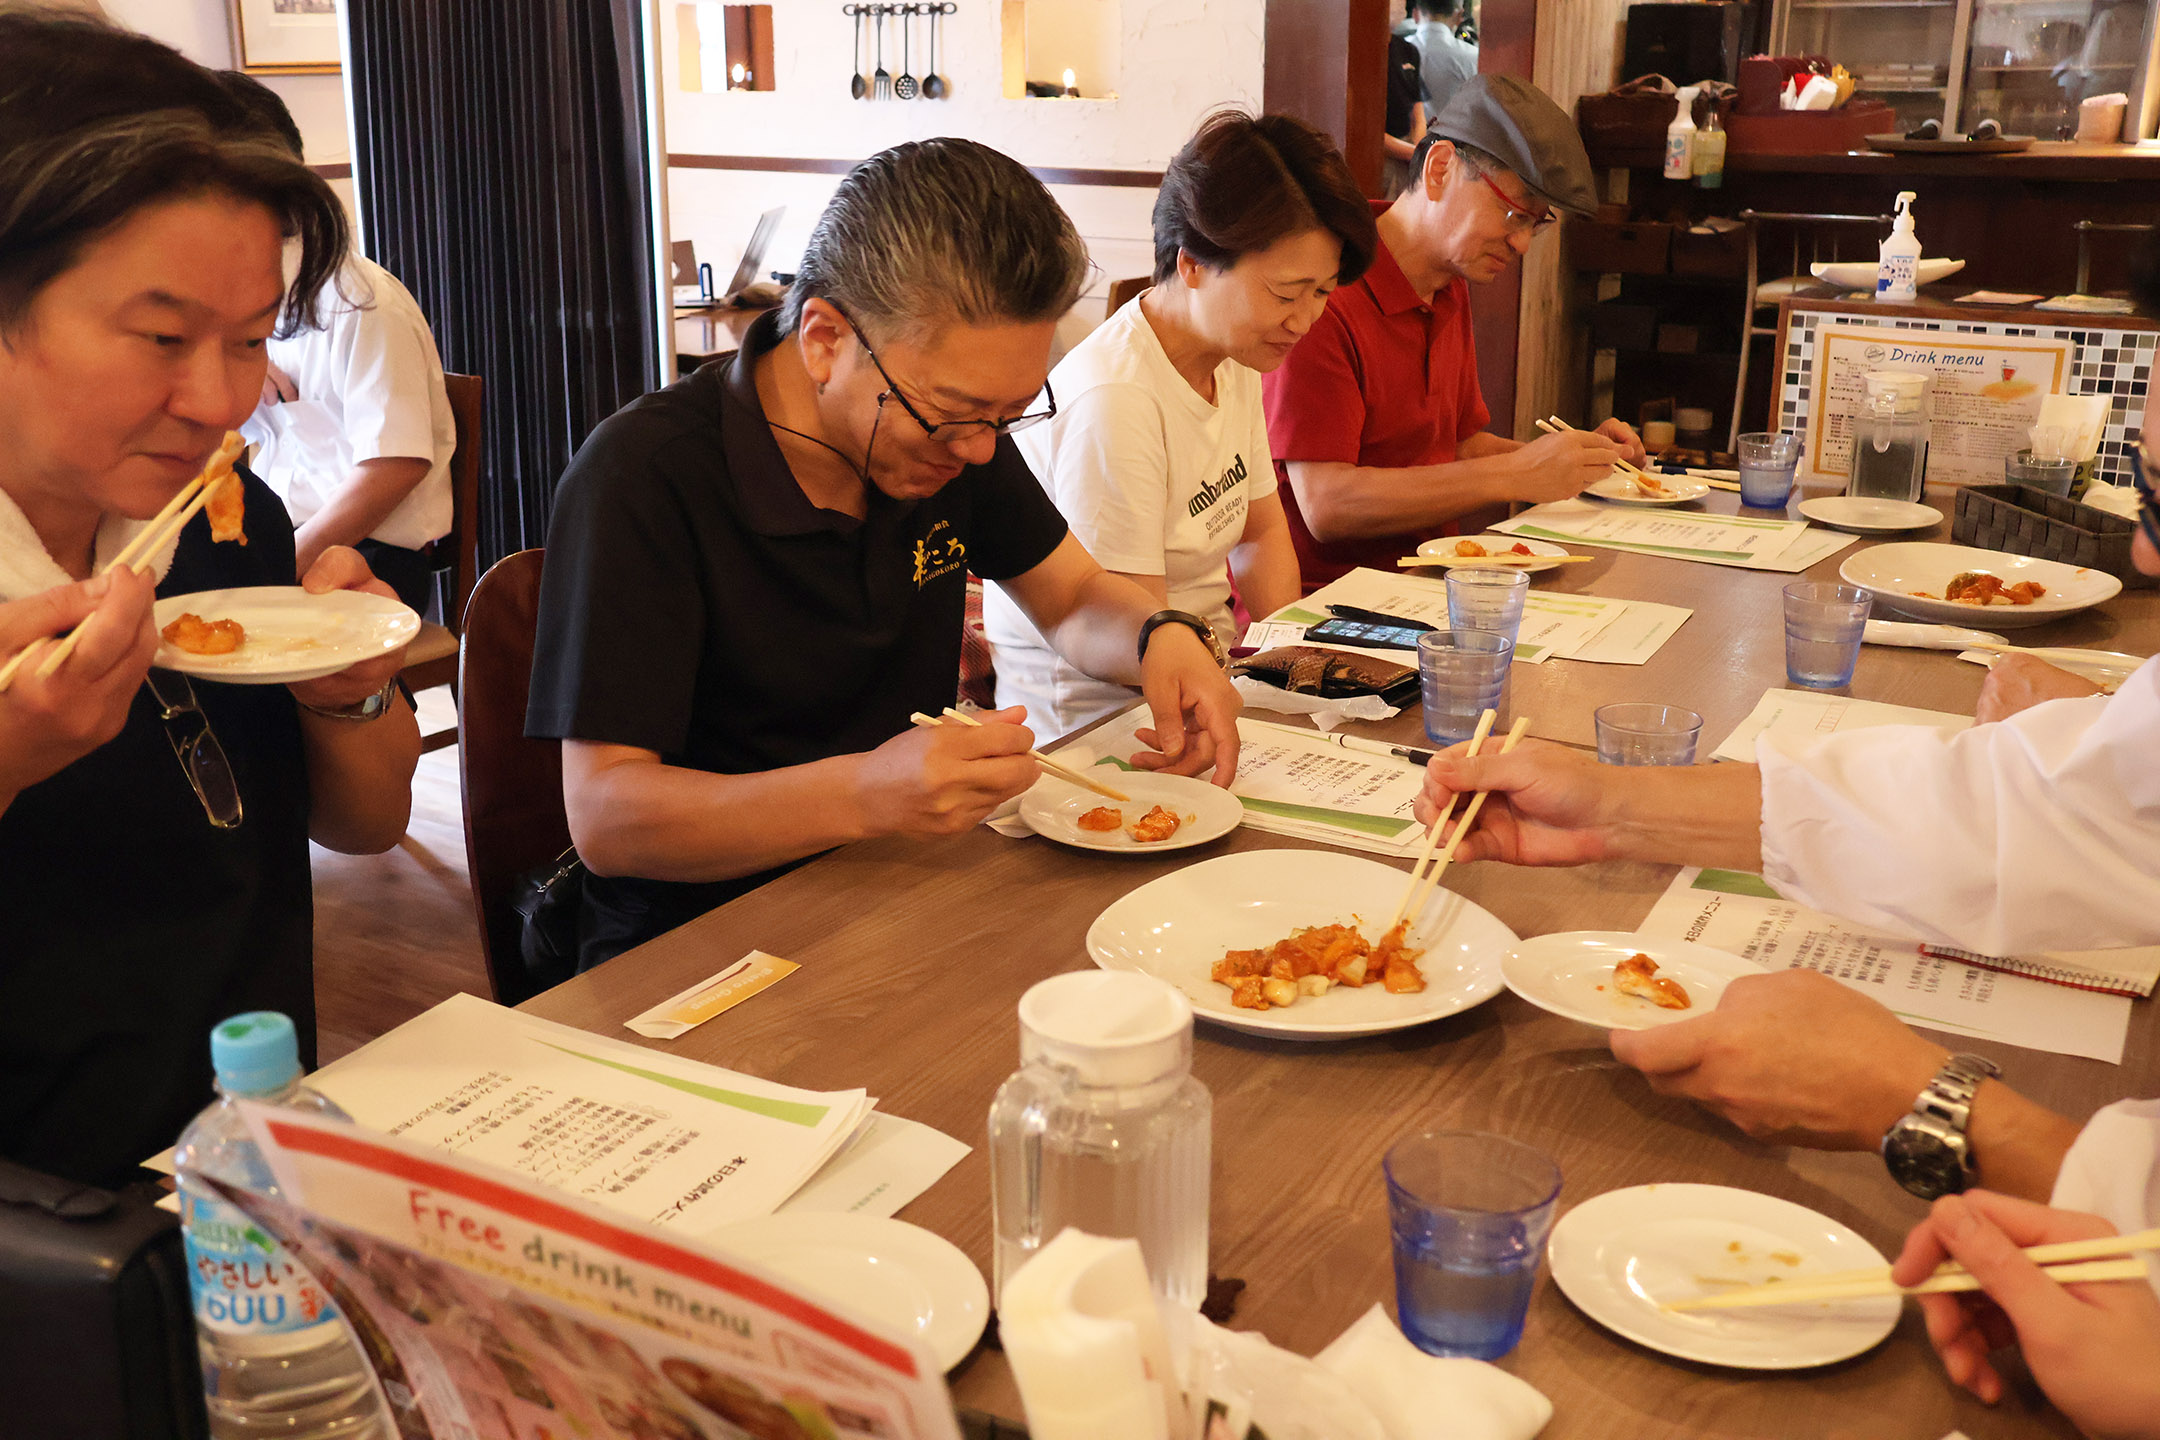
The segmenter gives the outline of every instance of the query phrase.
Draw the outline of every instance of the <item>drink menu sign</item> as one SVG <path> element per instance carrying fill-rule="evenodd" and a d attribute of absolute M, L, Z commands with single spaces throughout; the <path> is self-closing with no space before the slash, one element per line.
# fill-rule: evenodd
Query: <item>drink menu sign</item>
<path fill-rule="evenodd" d="M 1866 406 L 1865 374 L 1882 369 L 1933 375 L 1926 483 L 1934 486 L 2003 482 L 2005 458 L 2027 447 L 2044 396 L 2067 392 L 2074 346 L 2070 340 L 1891 328 L 1882 326 L 1825 324 L 1815 331 L 1815 392 L 1808 416 L 1802 479 L 1843 483 L 1850 479 L 1853 422 Z"/>

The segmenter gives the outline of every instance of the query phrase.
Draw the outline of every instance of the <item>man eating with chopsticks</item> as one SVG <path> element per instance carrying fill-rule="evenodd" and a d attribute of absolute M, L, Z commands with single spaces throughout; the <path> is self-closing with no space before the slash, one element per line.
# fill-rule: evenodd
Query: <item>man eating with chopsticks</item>
<path fill-rule="evenodd" d="M 1088 260 L 1076 230 L 1037 180 L 1013 160 L 972 141 L 941 139 L 899 145 L 856 166 L 817 223 L 783 308 L 752 325 L 740 354 L 636 402 L 598 428 L 565 473 L 550 531 L 527 734 L 563 741 L 564 793 L 572 834 L 585 867 L 579 965 L 592 966 L 756 886 L 798 860 L 858 838 L 960 833 L 1036 779 L 1022 708 L 985 713 L 981 725 L 910 726 L 912 712 L 936 714 L 955 698 L 967 574 L 998 580 L 1063 657 L 1092 676 L 1141 689 L 1156 722 L 1134 764 L 1229 781 L 1236 769 L 1238 704 L 1202 618 L 1162 608 L 1135 583 L 1104 571 L 1073 537 L 1007 437 L 1055 413 L 1046 383 L 1053 327 L 1078 297 Z"/>

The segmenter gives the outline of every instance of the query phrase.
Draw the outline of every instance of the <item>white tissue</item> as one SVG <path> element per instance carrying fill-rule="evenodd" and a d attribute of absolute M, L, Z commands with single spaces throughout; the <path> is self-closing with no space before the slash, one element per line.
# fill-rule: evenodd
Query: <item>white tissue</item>
<path fill-rule="evenodd" d="M 1390 1440 L 1531 1440 L 1553 1416 L 1552 1402 L 1527 1383 L 1481 1360 L 1429 1356 L 1415 1347 L 1377 1303 L 1315 1358 L 1317 1364 L 1344 1380 L 1380 1420 Z"/>
<path fill-rule="evenodd" d="M 1330 731 L 1348 719 L 1379 720 L 1392 717 L 1400 712 L 1375 695 L 1341 698 L 1329 698 L 1285 690 L 1250 676 L 1233 677 L 1233 684 L 1249 708 L 1285 714 L 1310 716 L 1316 729 Z"/>
<path fill-rule="evenodd" d="M 1172 1343 L 1184 1349 L 1188 1400 L 1203 1408 L 1210 1398 L 1223 1405 L 1227 1422 L 1222 1431 L 1242 1438 L 1247 1420 L 1272 1440 L 1401 1440 L 1395 1433 L 1384 1428 L 1354 1387 L 1312 1360 L 1274 1346 L 1259 1334 L 1222 1329 L 1193 1312 L 1179 1314 Z M 1204 1410 L 1195 1409 L 1193 1420 L 1204 1424 Z"/>

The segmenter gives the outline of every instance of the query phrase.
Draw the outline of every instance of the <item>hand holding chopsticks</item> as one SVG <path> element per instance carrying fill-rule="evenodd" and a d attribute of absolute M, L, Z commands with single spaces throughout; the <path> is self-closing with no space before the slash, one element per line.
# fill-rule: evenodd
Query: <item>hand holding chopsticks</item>
<path fill-rule="evenodd" d="M 238 432 L 229 432 L 201 471 L 103 568 L 107 572 L 127 565 L 147 573 L 150 559 L 160 553 L 210 500 L 219 482 L 229 475 L 245 444 Z M 0 693 L 5 693 L 33 652 L 43 651 L 43 658 L 35 672 L 39 678 L 49 677 L 74 653 L 88 621 L 77 624 L 65 637 L 45 651 L 41 641 L 26 647 L 0 668 Z"/>
<path fill-rule="evenodd" d="M 1080 771 L 1069 768 L 1050 758 L 1038 750 L 1030 749 L 1027 753 L 1046 772 L 1109 799 L 1122 803 L 1133 803 L 1128 795 L 1097 781 Z M 946 707 L 942 719 L 917 711 L 910 716 L 911 722 L 919 727 L 934 728 L 950 723 L 979 728 L 982 722 L 955 708 Z"/>
<path fill-rule="evenodd" d="M 1417 913 L 1451 861 L 1456 849 L 1474 822 L 1489 792 L 1479 791 L 1472 794 L 1460 822 L 1428 875 L 1419 873 L 1432 856 L 1441 833 L 1454 814 L 1459 795 L 1451 797 L 1446 808 L 1436 819 L 1428 835 L 1426 844 L 1414 863 L 1404 897 L 1382 934 Z M 1475 759 L 1489 735 L 1496 713 L 1487 709 L 1481 716 L 1469 744 L 1468 756 Z M 1504 755 L 1513 750 L 1527 731 L 1529 716 L 1516 719 L 1499 750 Z"/>

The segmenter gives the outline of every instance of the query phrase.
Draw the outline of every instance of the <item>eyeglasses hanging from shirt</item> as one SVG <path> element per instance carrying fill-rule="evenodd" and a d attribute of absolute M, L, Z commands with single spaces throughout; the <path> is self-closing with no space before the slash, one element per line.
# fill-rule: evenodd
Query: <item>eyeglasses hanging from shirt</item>
<path fill-rule="evenodd" d="M 854 71 L 849 88 L 854 99 L 885 100 L 946 99 L 952 82 L 937 70 L 937 53 L 942 17 L 956 13 L 957 5 L 950 0 L 939 3 L 884 4 L 843 4 L 841 13 L 855 21 Z M 886 67 L 887 20 L 897 21 L 895 47 L 899 54 L 900 72 L 896 78 Z M 914 53 L 919 33 L 927 39 L 925 74 L 914 74 Z"/>

